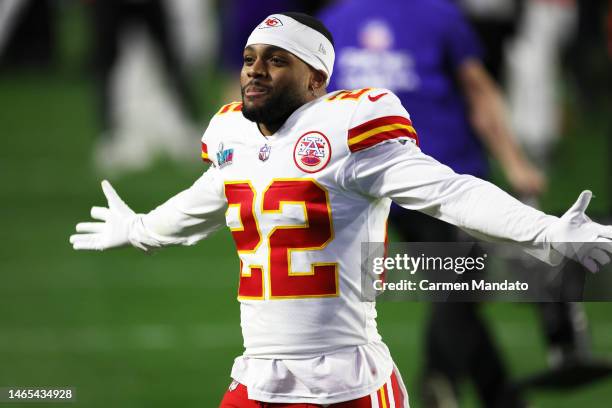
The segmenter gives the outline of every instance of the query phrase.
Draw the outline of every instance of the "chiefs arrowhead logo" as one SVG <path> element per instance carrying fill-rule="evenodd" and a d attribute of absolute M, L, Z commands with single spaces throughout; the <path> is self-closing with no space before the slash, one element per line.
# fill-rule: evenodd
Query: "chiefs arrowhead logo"
<path fill-rule="evenodd" d="M 283 25 L 282 21 L 279 19 L 275 17 L 270 17 L 265 20 L 258 28 L 260 29 L 278 27 Z"/>
<path fill-rule="evenodd" d="M 384 93 L 374 96 L 368 95 L 368 99 L 372 102 L 375 102 L 384 96 L 388 94 L 389 93 L 385 92 Z"/>

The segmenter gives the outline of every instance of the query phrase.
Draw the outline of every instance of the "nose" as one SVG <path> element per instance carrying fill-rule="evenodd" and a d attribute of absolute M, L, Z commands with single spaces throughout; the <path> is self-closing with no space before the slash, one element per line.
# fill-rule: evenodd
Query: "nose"
<path fill-rule="evenodd" d="M 253 78 L 257 78 L 266 77 L 267 75 L 267 70 L 265 62 L 262 58 L 258 57 L 250 67 L 248 67 L 247 73 L 248 77 Z"/>

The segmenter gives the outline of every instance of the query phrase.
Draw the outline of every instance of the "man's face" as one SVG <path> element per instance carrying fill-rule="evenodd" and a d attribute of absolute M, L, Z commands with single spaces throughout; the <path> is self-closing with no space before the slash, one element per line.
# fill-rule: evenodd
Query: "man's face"
<path fill-rule="evenodd" d="M 255 44 L 245 48 L 243 56 L 244 60 L 243 67 L 241 71 L 241 86 L 243 106 L 242 111 L 245 118 L 258 123 L 271 124 L 282 123 L 297 109 L 308 101 L 311 70 L 307 64 L 289 52 L 277 47 L 263 44 Z"/>

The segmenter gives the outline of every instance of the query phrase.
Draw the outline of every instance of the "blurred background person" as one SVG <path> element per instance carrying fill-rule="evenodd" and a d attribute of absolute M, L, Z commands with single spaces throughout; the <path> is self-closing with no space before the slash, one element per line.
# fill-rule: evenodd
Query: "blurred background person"
<path fill-rule="evenodd" d="M 337 58 L 329 89 L 352 89 L 371 86 L 387 88 L 396 93 L 410 114 L 418 132 L 422 150 L 457 171 L 488 179 L 487 151 L 498 161 L 513 190 L 522 195 L 538 195 L 545 187 L 545 178 L 528 160 L 514 139 L 506 119 L 505 105 L 500 90 L 484 67 L 479 41 L 458 8 L 447 0 L 415 0 L 407 2 L 398 0 L 383 0 L 376 2 L 346 0 L 321 12 L 322 19 L 334 35 Z M 475 303 L 434 303 L 432 308 L 425 339 L 426 351 L 422 382 L 423 403 L 427 406 L 443 406 L 454 403 L 462 378 L 472 379 L 484 407 L 516 407 L 525 405 L 518 391 L 513 387 L 504 364 Z M 460 238 L 456 228 L 422 214 L 393 208 L 390 219 L 404 241 L 455 241 Z"/>
<path fill-rule="evenodd" d="M 561 134 L 561 125 L 562 105 L 558 94 L 561 56 L 564 49 L 574 35 L 576 22 L 576 5 L 574 0 L 527 0 L 517 33 L 509 46 L 507 55 L 508 67 L 507 73 L 508 79 L 507 85 L 512 124 L 519 141 L 539 165 L 546 170 L 552 148 Z"/>
<path fill-rule="evenodd" d="M 493 77 L 508 90 L 508 109 L 513 135 L 542 172 L 547 173 L 550 157 L 561 133 L 563 106 L 559 93 L 560 64 L 562 52 L 573 36 L 576 16 L 576 6 L 574 0 L 458 0 L 459 4 L 483 44 L 484 52 L 483 62 Z M 585 363 L 590 357 L 589 339 L 587 331 L 587 317 L 580 303 L 541 303 L 537 305 L 549 350 L 549 362 L 552 367 L 557 368 L 568 364 Z M 533 273 L 538 273 L 538 265 L 523 255 L 516 253 L 517 258 L 509 260 L 515 267 L 530 268 Z M 539 194 L 518 192 L 521 199 L 534 206 L 538 206 Z M 574 267 L 574 273 L 579 273 L 580 267 Z"/>
<path fill-rule="evenodd" d="M 543 171 L 548 171 L 551 154 L 561 134 L 562 120 L 562 104 L 559 92 L 560 65 L 562 53 L 575 31 L 576 5 L 573 0 L 526 0 L 523 4 L 523 13 L 515 19 L 518 27 L 514 36 L 510 41 L 499 44 L 499 48 L 507 50 L 505 55 L 499 55 L 499 64 L 506 62 L 506 70 L 509 110 L 513 128 L 518 141 Z M 587 319 L 581 303 L 543 303 L 538 305 L 549 350 L 549 363 L 553 368 L 589 358 L 589 342 L 587 332 Z M 534 206 L 539 206 L 539 196 L 535 194 L 520 197 Z M 533 272 L 537 274 L 537 265 L 532 266 Z M 529 267 L 527 261 L 522 267 Z"/>
<path fill-rule="evenodd" d="M 128 170 L 139 170 L 148 167 L 159 153 L 165 153 L 177 160 L 189 159 L 202 129 L 196 126 L 199 112 L 183 61 L 188 60 L 183 49 L 176 45 L 178 32 L 170 27 L 182 27 L 181 14 L 187 16 L 184 21 L 188 27 L 207 27 L 205 19 L 208 2 L 149 0 L 93 0 L 88 2 L 94 41 L 94 69 L 97 81 L 101 129 L 99 142 L 95 150 L 95 164 L 102 173 L 116 174 Z M 182 35 L 183 44 L 191 44 L 188 36 Z M 196 30 L 195 34 L 206 35 L 203 30 Z M 192 46 L 190 52 L 197 55 L 198 51 Z M 172 26 L 170 10 L 175 12 Z"/>
<path fill-rule="evenodd" d="M 602 19 L 605 14 L 603 1 L 547 0 L 526 0 L 518 22 L 516 34 L 507 45 L 505 59 L 508 96 L 511 117 L 517 139 L 543 172 L 549 172 L 553 155 L 567 124 L 567 105 L 563 99 L 563 93 L 572 92 L 579 98 L 578 111 L 583 104 L 591 109 L 597 108 L 601 85 L 607 79 L 599 73 L 606 64 L 602 52 L 593 52 L 598 46 L 601 50 L 604 37 Z M 588 371 L 609 371 L 609 363 L 593 357 L 587 317 L 582 303 L 542 303 L 538 304 L 548 348 L 548 363 L 554 372 L 582 372 L 581 379 L 575 378 L 575 384 L 586 380 Z M 563 60 L 568 61 L 568 74 L 572 75 L 576 85 L 571 92 L 569 86 L 562 87 Z M 540 206 L 540 197 L 536 195 L 521 197 L 535 206 Z M 592 87 L 593 75 L 599 86 Z M 604 215 L 594 213 L 595 217 L 600 218 Z M 570 381 L 566 380 L 565 388 L 570 385 Z M 593 58 L 600 63 L 593 64 Z M 574 265 L 577 273 L 580 268 Z"/>

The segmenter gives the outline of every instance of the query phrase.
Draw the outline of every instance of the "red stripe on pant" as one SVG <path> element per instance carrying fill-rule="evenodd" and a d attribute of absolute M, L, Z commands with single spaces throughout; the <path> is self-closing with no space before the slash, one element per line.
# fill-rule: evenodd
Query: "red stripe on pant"
<path fill-rule="evenodd" d="M 404 406 L 404 395 L 402 389 L 402 388 L 399 383 L 395 370 L 392 373 L 391 378 L 391 382 L 392 388 L 395 404 L 395 406 L 399 408 L 403 408 Z"/>

